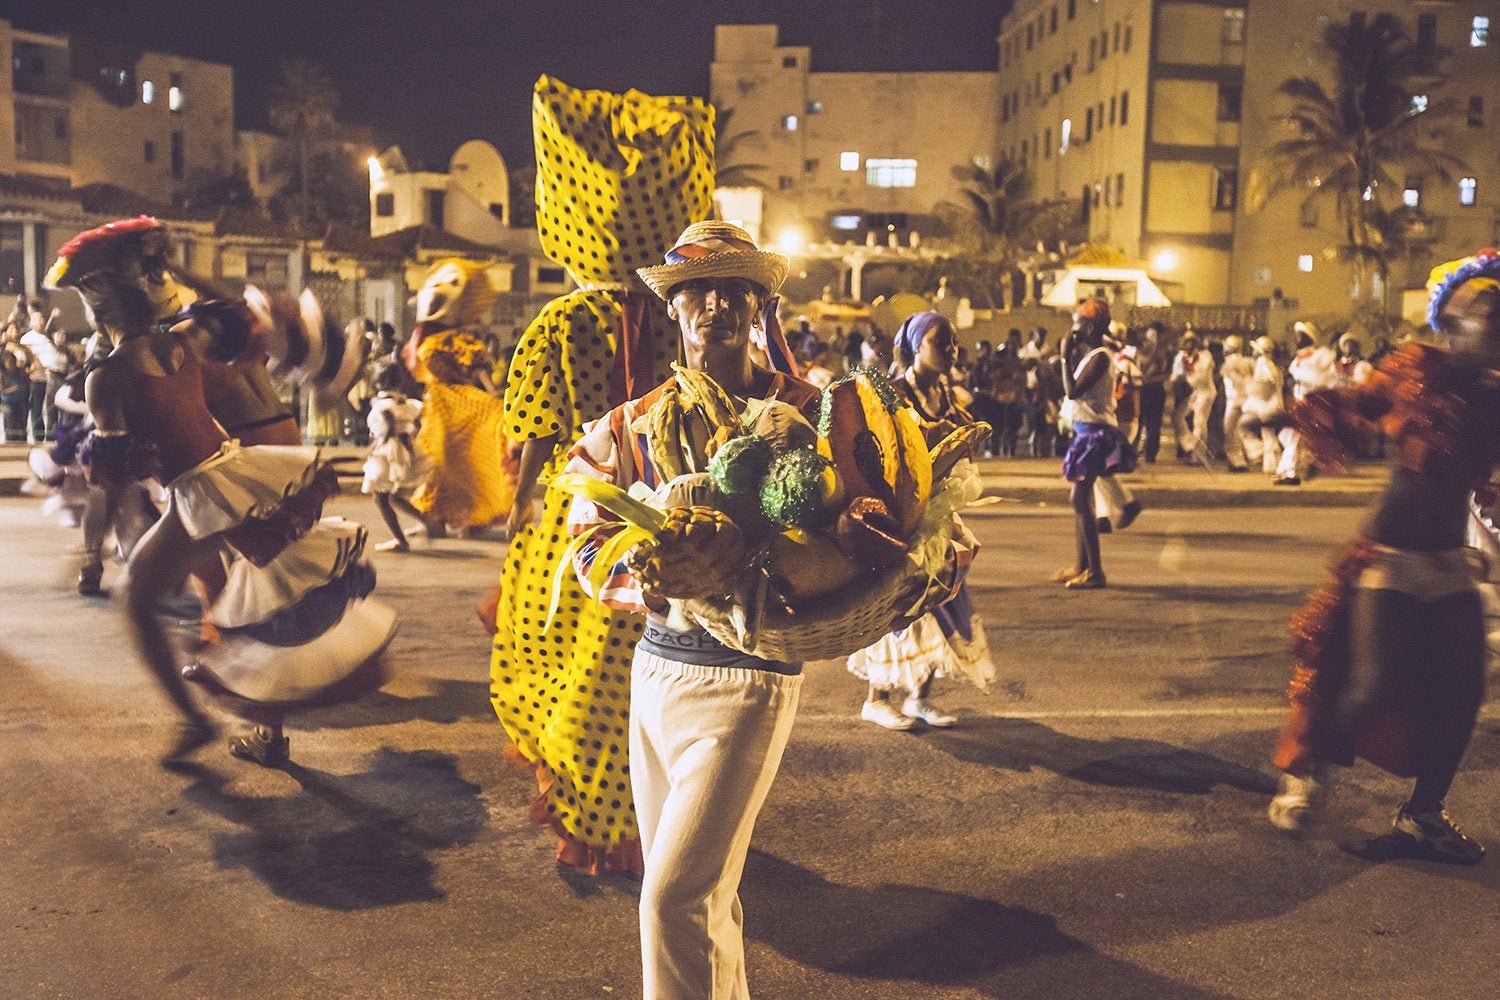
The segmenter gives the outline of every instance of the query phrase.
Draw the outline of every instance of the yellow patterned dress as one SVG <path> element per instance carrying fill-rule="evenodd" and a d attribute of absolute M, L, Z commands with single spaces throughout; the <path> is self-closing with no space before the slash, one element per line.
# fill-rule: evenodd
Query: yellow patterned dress
<path fill-rule="evenodd" d="M 504 565 L 491 666 L 491 701 L 519 757 L 535 767 L 540 793 L 530 808 L 533 819 L 560 834 L 559 860 L 590 873 L 639 870 L 640 854 L 628 770 L 629 681 L 633 650 L 644 624 L 641 617 L 610 610 L 585 595 L 572 572 L 565 572 L 559 613 L 550 630 L 543 632 L 555 574 L 569 540 L 565 525 L 570 495 L 548 488 L 539 520 L 516 534 Z M 585 424 L 610 410 L 610 378 L 621 320 L 620 293 L 578 292 L 552 301 L 524 334 L 510 366 L 505 405 L 507 435 L 515 441 L 557 434 L 557 443 L 538 483 L 545 483 L 560 470 Z M 651 322 L 657 332 L 654 364 L 660 380 L 667 377 L 676 339 L 663 307 Z"/>
<path fill-rule="evenodd" d="M 501 401 L 468 381 L 469 373 L 481 368 L 488 356 L 482 342 L 471 334 L 451 329 L 425 337 L 417 347 L 416 378 L 425 385 L 422 420 L 416 443 L 433 464 L 433 473 L 412 498 L 413 506 L 453 528 L 483 527 L 510 513 L 515 488 L 504 470 L 503 457 L 507 444 L 503 428 L 503 407 Z"/>

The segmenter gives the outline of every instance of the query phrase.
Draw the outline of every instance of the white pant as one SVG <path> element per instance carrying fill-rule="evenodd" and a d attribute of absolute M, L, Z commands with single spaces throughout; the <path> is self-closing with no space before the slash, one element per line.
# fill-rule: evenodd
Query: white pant
<path fill-rule="evenodd" d="M 1212 390 L 1199 390 L 1195 389 L 1174 412 L 1174 424 L 1178 446 L 1188 453 L 1195 451 L 1200 441 L 1207 439 L 1209 417 L 1218 393 Z M 1189 415 L 1191 415 L 1191 427 L 1189 427 Z"/>
<path fill-rule="evenodd" d="M 645 865 L 639 905 L 645 1000 L 747 1000 L 741 904 L 737 894 L 756 818 L 775 778 L 794 720 L 802 678 L 753 669 L 700 666 L 672 661 L 638 650 L 633 664 L 630 731 L 631 774 Z"/>
<path fill-rule="evenodd" d="M 1097 518 L 1108 518 L 1113 526 L 1120 525 L 1125 506 L 1133 501 L 1133 496 L 1130 491 L 1117 481 L 1115 476 L 1097 476 L 1094 487 L 1094 500 L 1095 514 Z"/>
<path fill-rule="evenodd" d="M 1230 468 L 1246 468 L 1248 463 L 1243 443 L 1239 431 L 1239 425 L 1242 415 L 1242 402 L 1237 398 L 1227 402 L 1223 423 L 1226 461 Z"/>

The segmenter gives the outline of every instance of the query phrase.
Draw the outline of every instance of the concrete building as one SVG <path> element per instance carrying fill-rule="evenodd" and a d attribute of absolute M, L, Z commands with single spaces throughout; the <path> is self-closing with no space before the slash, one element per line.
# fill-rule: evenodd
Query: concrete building
<path fill-rule="evenodd" d="M 1251 214 L 1242 196 L 1251 172 L 1269 144 L 1288 135 L 1278 122 L 1287 105 L 1274 92 L 1288 78 L 1311 75 L 1331 87 L 1330 74 L 1320 55 L 1321 28 L 1329 22 L 1389 11 L 1399 16 L 1410 38 L 1449 48 L 1446 89 L 1435 85 L 1427 98 L 1454 97 L 1466 113 L 1443 145 L 1466 159 L 1473 171 L 1444 184 L 1435 178 L 1410 177 L 1401 192 L 1381 192 L 1384 205 L 1417 204 L 1432 217 L 1424 252 L 1392 273 L 1393 286 L 1419 287 L 1433 259 L 1451 259 L 1493 241 L 1500 215 L 1500 161 L 1484 127 L 1484 113 L 1500 100 L 1500 46 L 1488 36 L 1489 18 L 1500 14 L 1492 0 L 1091 0 L 1018 0 L 1000 33 L 1001 153 L 1029 166 L 1045 191 L 1081 199 L 1088 212 L 1090 241 L 1118 247 L 1180 285 L 1188 303 L 1289 305 L 1306 313 L 1347 314 L 1351 298 L 1350 270 L 1330 253 L 1343 240 L 1331 199 L 1318 199 L 1304 212 L 1302 197 L 1288 192 Z"/>
<path fill-rule="evenodd" d="M 880 242 L 910 245 L 912 233 L 933 232 L 935 205 L 958 198 L 953 169 L 978 162 L 989 166 L 997 146 L 999 99 L 993 72 L 819 72 L 812 69 L 813 54 L 809 47 L 780 45 L 776 25 L 721 25 L 716 28 L 709 97 L 721 113 L 731 112 L 731 125 L 720 132 L 720 168 L 753 165 L 761 187 L 735 190 L 720 198 L 720 214 L 740 220 L 762 240 L 792 249 L 806 243 Z M 723 141 L 743 135 L 727 149 Z"/>
<path fill-rule="evenodd" d="M 233 75 L 229 66 L 149 51 L 130 44 L 20 30 L 0 20 L 0 53 L 12 69 L 0 77 L 0 173 L 55 184 L 63 189 L 104 182 L 166 199 L 198 180 L 224 176 L 234 168 Z"/>

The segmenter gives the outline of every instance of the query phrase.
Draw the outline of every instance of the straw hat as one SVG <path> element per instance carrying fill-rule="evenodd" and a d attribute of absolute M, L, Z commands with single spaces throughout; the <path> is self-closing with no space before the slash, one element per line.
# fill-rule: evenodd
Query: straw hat
<path fill-rule="evenodd" d="M 1273 352 L 1275 345 L 1273 340 L 1268 336 L 1262 335 L 1252 341 L 1252 347 L 1258 354 L 1269 355 Z"/>
<path fill-rule="evenodd" d="M 787 257 L 778 253 L 760 250 L 745 230 L 727 222 L 710 220 L 689 225 L 679 237 L 676 245 L 666 253 L 664 265 L 637 269 L 636 273 L 660 298 L 667 299 L 673 286 L 698 278 L 719 277 L 739 277 L 759 284 L 768 295 L 776 293 L 785 279 L 790 263 Z"/>

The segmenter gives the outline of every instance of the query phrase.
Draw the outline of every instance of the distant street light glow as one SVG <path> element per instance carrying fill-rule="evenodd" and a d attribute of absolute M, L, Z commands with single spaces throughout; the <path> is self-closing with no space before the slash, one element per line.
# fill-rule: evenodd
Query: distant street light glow
<path fill-rule="evenodd" d="M 789 228 L 781 231 L 776 242 L 777 249 L 783 254 L 794 255 L 802 252 L 805 247 L 805 236 L 799 229 Z"/>
<path fill-rule="evenodd" d="M 1174 250 L 1164 249 L 1155 254 L 1154 263 L 1155 269 L 1161 272 L 1170 272 L 1176 270 L 1180 262 L 1178 255 Z"/>

